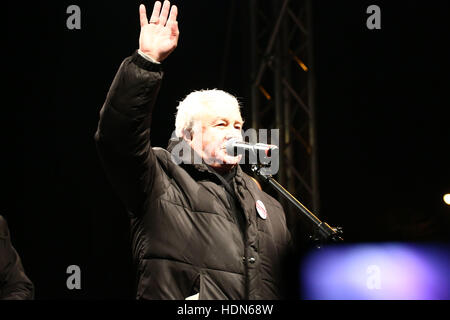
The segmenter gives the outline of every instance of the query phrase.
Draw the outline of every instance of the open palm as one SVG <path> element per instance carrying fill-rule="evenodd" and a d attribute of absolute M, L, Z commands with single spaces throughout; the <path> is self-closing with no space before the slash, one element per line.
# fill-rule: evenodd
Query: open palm
<path fill-rule="evenodd" d="M 178 23 L 176 19 L 177 18 L 178 10 L 174 4 L 171 8 L 169 1 L 165 1 L 163 6 L 160 1 L 156 1 L 154 5 L 150 21 L 148 21 L 145 6 L 141 4 L 139 10 L 141 30 L 139 40 L 139 48 L 143 53 L 160 62 L 164 60 L 177 46 L 179 35 Z"/>

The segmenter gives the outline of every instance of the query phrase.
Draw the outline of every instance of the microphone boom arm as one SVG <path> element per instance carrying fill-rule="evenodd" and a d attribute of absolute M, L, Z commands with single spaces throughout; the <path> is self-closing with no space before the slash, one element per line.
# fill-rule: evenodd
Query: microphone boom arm
<path fill-rule="evenodd" d="M 334 228 L 330 226 L 325 222 L 323 222 L 317 217 L 305 206 L 291 194 L 281 185 L 273 178 L 271 174 L 263 173 L 264 166 L 255 164 L 251 165 L 251 169 L 256 175 L 260 177 L 297 208 L 301 212 L 303 217 L 314 226 L 315 235 L 310 237 L 315 241 L 320 243 L 325 242 L 342 242 L 343 240 L 342 236 L 343 234 L 342 228 L 338 227 Z"/>

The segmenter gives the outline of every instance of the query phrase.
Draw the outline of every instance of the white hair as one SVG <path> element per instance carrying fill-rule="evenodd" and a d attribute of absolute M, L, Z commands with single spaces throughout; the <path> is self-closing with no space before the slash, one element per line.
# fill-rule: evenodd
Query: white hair
<path fill-rule="evenodd" d="M 181 101 L 177 107 L 177 110 L 175 124 L 175 133 L 177 137 L 182 137 L 185 135 L 185 131 L 189 131 L 194 130 L 195 125 L 199 115 L 209 111 L 212 111 L 218 108 L 233 108 L 240 113 L 240 106 L 236 97 L 224 91 L 216 89 L 212 89 L 208 90 L 204 90 L 194 91 L 189 94 Z"/>

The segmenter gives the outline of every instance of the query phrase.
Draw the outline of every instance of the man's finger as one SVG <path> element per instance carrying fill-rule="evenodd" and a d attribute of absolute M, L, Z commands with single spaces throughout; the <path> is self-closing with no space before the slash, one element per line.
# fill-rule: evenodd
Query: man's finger
<path fill-rule="evenodd" d="M 139 8 L 140 26 L 142 27 L 148 24 L 147 16 L 146 13 L 146 9 L 144 5 L 142 3 L 139 7 Z"/>
<path fill-rule="evenodd" d="M 170 13 L 168 20 L 168 22 L 175 22 L 177 17 L 178 11 L 177 12 L 177 8 L 174 4 L 171 8 Z"/>
<path fill-rule="evenodd" d="M 166 26 L 165 25 L 167 21 L 167 18 L 169 14 L 170 4 L 170 2 L 166 0 L 163 5 L 160 16 L 158 17 L 160 18 L 159 22 L 162 26 Z"/>
<path fill-rule="evenodd" d="M 153 8 L 152 14 L 150 18 L 150 23 L 159 23 L 159 19 L 161 7 L 161 3 L 160 1 L 156 1 Z"/>
<path fill-rule="evenodd" d="M 170 22 L 171 34 L 175 36 L 176 36 L 176 42 L 178 42 L 179 33 L 178 24 L 176 21 L 174 22 Z M 169 26 L 169 21 L 168 24 Z"/>

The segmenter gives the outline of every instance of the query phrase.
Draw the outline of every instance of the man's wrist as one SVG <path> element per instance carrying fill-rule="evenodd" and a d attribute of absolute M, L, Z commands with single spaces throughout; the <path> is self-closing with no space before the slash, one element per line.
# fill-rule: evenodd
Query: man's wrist
<path fill-rule="evenodd" d="M 139 67 L 148 71 L 155 72 L 161 72 L 162 70 L 162 64 L 157 62 L 158 61 L 154 62 L 144 56 L 137 50 L 136 50 L 131 57 L 131 61 Z"/>
<path fill-rule="evenodd" d="M 147 60 L 151 62 L 156 64 L 160 64 L 160 62 L 154 59 L 140 50 L 140 49 L 137 50 L 138 54 Z"/>

